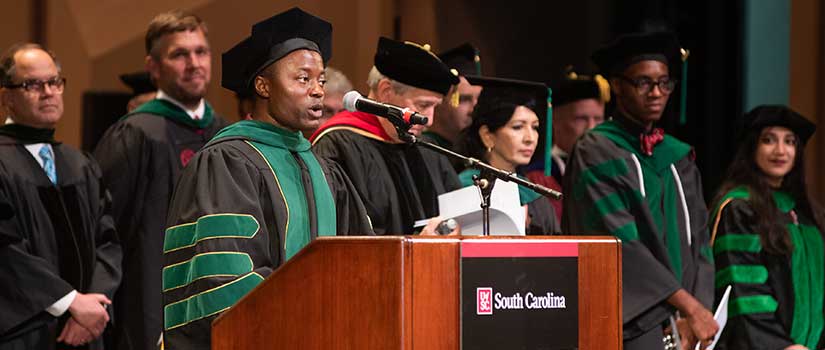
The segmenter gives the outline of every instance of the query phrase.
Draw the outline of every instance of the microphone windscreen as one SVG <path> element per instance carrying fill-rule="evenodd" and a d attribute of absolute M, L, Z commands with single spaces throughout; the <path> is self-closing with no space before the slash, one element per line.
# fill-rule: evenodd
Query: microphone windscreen
<path fill-rule="evenodd" d="M 343 97 L 343 105 L 346 110 L 352 112 L 356 112 L 356 102 L 363 97 L 358 91 L 353 90 L 346 93 Z"/>

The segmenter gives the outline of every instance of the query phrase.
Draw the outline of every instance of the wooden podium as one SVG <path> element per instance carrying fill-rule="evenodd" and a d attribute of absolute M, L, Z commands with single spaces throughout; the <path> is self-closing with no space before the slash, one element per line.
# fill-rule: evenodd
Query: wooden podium
<path fill-rule="evenodd" d="M 460 267 L 461 240 L 481 240 L 489 238 L 469 237 L 449 237 L 389 236 L 385 237 L 324 237 L 314 241 L 213 322 L 212 349 L 461 349 Z M 507 237 L 493 236 L 492 240 L 569 242 L 578 244 L 578 349 L 621 350 L 621 243 L 613 237 L 580 237 L 534 236 Z"/>

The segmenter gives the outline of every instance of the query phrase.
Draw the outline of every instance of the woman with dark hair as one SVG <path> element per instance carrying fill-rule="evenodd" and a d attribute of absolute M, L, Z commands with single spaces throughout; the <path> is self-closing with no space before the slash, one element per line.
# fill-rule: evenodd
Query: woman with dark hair
<path fill-rule="evenodd" d="M 825 295 L 823 282 L 825 266 L 821 220 L 814 204 L 806 192 L 804 161 L 804 146 L 816 127 L 799 114 L 784 106 L 760 106 L 745 115 L 746 126 L 744 137 L 715 200 L 711 216 L 713 249 L 716 263 L 716 288 L 718 301 L 728 285 L 732 286 L 728 310 L 729 321 L 720 339 L 719 349 L 821 349 L 825 343 L 822 338 L 824 319 L 823 299 Z"/>
<path fill-rule="evenodd" d="M 457 148 L 460 153 L 479 159 L 497 168 L 512 172 L 529 163 L 538 143 L 539 116 L 547 115 L 547 88 L 544 84 L 538 83 L 495 78 L 468 77 L 472 85 L 482 85 L 483 89 L 472 113 L 472 124 L 462 132 Z M 525 187 L 519 186 L 520 203 L 527 207 L 526 235 L 551 235 L 560 231 L 552 205 L 548 199 Z M 463 186 L 473 186 L 472 176 L 480 173 L 475 169 L 466 169 L 458 175 Z"/>

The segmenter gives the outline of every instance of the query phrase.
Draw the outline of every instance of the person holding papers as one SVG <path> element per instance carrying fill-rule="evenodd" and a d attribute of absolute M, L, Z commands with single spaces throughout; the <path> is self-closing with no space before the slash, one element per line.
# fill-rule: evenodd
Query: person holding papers
<path fill-rule="evenodd" d="M 531 82 L 494 78 L 469 77 L 471 84 L 484 86 L 478 101 L 472 113 L 472 123 L 462 134 L 457 147 L 459 153 L 481 160 L 493 166 L 506 171 L 515 172 L 517 168 L 528 164 L 538 144 L 540 116 L 547 115 L 547 101 L 548 89 L 544 84 Z M 549 235 L 559 232 L 559 226 L 552 205 L 548 199 L 525 187 L 519 186 L 520 203 L 527 206 L 526 234 L 541 235 Z M 479 170 L 470 168 L 460 172 L 459 178 L 464 186 L 473 186 L 473 175 L 479 174 Z"/>
<path fill-rule="evenodd" d="M 361 111 L 345 111 L 337 114 L 321 125 L 311 138 L 313 154 L 339 164 L 352 181 L 365 205 L 375 232 L 379 235 L 408 235 L 416 233 L 415 221 L 439 215 L 438 196 L 461 187 L 454 169 L 445 156 L 419 145 L 403 142 L 391 120 Z M 381 37 L 378 42 L 373 67 L 367 77 L 368 98 L 378 102 L 409 109 L 427 117 L 430 123 L 433 119 L 433 111 L 459 82 L 458 78 L 431 50 L 431 46 Z M 425 125 L 412 125 L 408 131 L 413 135 L 420 136 Z"/>
<path fill-rule="evenodd" d="M 759 106 L 746 115 L 744 136 L 713 206 L 711 214 L 713 245 L 716 267 L 717 300 L 729 284 L 733 287 L 728 308 L 728 321 L 716 349 L 821 349 L 825 344 L 823 340 L 823 300 L 825 296 L 823 281 L 825 265 L 820 215 L 814 210 L 815 205 L 806 194 L 806 188 L 803 150 L 806 142 L 815 131 L 815 125 L 785 106 Z"/>

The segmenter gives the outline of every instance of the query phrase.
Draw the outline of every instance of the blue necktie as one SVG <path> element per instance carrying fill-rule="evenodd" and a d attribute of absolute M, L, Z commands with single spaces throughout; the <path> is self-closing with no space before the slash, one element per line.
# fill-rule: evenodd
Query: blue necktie
<path fill-rule="evenodd" d="M 57 181 L 57 177 L 54 162 L 53 156 L 51 150 L 48 145 L 44 145 L 39 151 L 39 155 L 43 162 L 43 168 L 51 182 L 55 185 Z"/>

